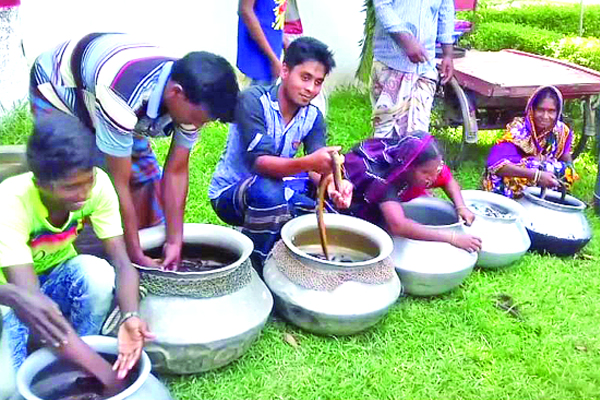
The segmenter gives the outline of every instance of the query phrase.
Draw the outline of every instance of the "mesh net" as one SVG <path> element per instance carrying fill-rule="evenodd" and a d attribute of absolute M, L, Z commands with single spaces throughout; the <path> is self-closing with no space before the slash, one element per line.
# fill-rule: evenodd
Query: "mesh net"
<path fill-rule="evenodd" d="M 297 259 L 281 240 L 276 243 L 268 258 L 272 259 L 279 270 L 292 282 L 304 288 L 313 290 L 326 291 L 332 291 L 345 282 L 352 281 L 370 284 L 382 284 L 387 282 L 396 275 L 395 268 L 392 260 L 388 257 L 379 262 L 370 265 L 363 268 L 352 267 L 352 263 L 348 263 L 349 268 L 339 267 L 339 270 L 325 270 L 319 269 L 309 266 Z"/>
<path fill-rule="evenodd" d="M 179 296 L 195 298 L 201 298 L 218 297 L 232 293 L 240 289 L 246 285 L 251 281 L 251 263 L 248 258 L 238 267 L 224 274 L 186 276 L 184 277 L 173 274 L 169 276 L 140 269 L 140 284 L 144 286 L 150 294 L 165 296 Z"/>

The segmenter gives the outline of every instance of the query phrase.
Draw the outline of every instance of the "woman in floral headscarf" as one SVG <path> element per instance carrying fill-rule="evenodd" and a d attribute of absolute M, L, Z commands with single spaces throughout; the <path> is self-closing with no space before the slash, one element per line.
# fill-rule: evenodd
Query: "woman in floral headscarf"
<path fill-rule="evenodd" d="M 487 167 L 483 182 L 484 189 L 512 198 L 519 198 L 525 186 L 540 186 L 546 188 L 554 188 L 564 184 L 569 189 L 578 177 L 575 173 L 572 165 L 571 148 L 573 134 L 569 127 L 561 121 L 563 102 L 561 91 L 552 86 L 539 87 L 530 98 L 526 108 L 524 117 L 515 118 L 507 127 L 504 137 L 492 148 L 487 161 Z"/>
<path fill-rule="evenodd" d="M 353 196 L 349 213 L 378 225 L 385 226 L 391 234 L 419 240 L 446 242 L 456 247 L 472 252 L 480 250 L 482 241 L 478 238 L 467 234 L 458 234 L 431 229 L 406 217 L 400 203 L 428 194 L 429 188 L 442 187 L 454 203 L 457 213 L 469 226 L 475 217 L 466 207 L 460 191 L 460 187 L 443 161 L 442 156 L 432 136 L 425 132 L 412 132 L 400 138 L 374 138 L 366 140 L 345 155 L 344 165 L 347 178 L 353 185 Z"/>

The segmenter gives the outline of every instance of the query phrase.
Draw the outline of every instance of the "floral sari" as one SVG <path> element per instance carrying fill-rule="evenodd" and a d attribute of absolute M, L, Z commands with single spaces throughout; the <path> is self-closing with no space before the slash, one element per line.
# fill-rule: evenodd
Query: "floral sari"
<path fill-rule="evenodd" d="M 539 87 L 530 98 L 526 107 L 524 117 L 518 117 L 508 124 L 504 136 L 492 147 L 487 162 L 487 166 L 483 181 L 483 189 L 497 193 L 510 198 L 517 198 L 521 196 L 524 188 L 528 186 L 536 186 L 532 179 L 519 177 L 501 176 L 496 173 L 503 167 L 510 164 L 529 169 L 551 172 L 570 189 L 574 181 L 578 178 L 571 164 L 561 161 L 562 156 L 570 154 L 573 137 L 572 131 L 562 120 L 563 97 L 560 91 L 552 86 Z M 546 132 L 537 132 L 535 126 L 533 105 L 536 99 L 544 89 L 550 89 L 555 93 L 559 101 L 557 108 L 557 117 L 554 126 Z"/>

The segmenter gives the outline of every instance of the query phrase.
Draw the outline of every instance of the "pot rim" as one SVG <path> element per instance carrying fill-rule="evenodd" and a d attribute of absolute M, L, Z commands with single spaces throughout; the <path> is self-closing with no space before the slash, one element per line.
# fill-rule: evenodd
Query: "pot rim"
<path fill-rule="evenodd" d="M 205 277 L 214 276 L 226 273 L 237 268 L 249 258 L 254 248 L 252 240 L 242 233 L 234 229 L 220 225 L 196 223 L 184 223 L 183 230 L 183 239 L 184 243 L 193 236 L 195 240 L 208 236 L 213 236 L 219 232 L 228 238 L 227 243 L 237 243 L 242 250 L 242 253 L 234 263 L 213 270 L 203 271 L 188 272 L 159 270 L 155 268 L 147 267 L 132 263 L 136 268 L 148 273 L 160 274 L 164 276 L 179 277 Z M 150 235 L 157 235 L 163 244 L 166 239 L 166 229 L 165 224 L 153 227 L 147 228 L 140 230 L 140 241 L 143 241 L 143 236 Z"/>
<path fill-rule="evenodd" d="M 30 384 L 33 379 L 40 371 L 51 363 L 59 358 L 47 348 L 42 348 L 29 355 L 18 370 L 16 378 L 17 388 L 19 394 L 28 400 L 44 400 L 35 395 L 30 389 Z M 132 395 L 141 388 L 150 374 L 151 364 L 149 357 L 143 349 L 138 363 L 140 365 L 138 378 L 128 387 L 114 396 L 104 399 L 107 400 L 122 400 Z M 82 336 L 82 340 L 96 351 L 114 355 L 118 355 L 118 342 L 116 338 L 98 335 Z"/>
<path fill-rule="evenodd" d="M 367 221 L 351 216 L 343 214 L 325 213 L 324 218 L 327 225 L 332 225 L 331 228 L 339 228 L 359 233 L 364 236 L 368 236 L 379 246 L 379 253 L 376 257 L 360 262 L 335 262 L 314 257 L 299 249 L 292 241 L 292 235 L 297 231 L 291 231 L 299 225 L 302 227 L 308 227 L 312 229 L 318 229 L 317 218 L 315 214 L 308 214 L 297 217 L 289 221 L 282 227 L 281 234 L 282 240 L 288 249 L 297 257 L 325 267 L 342 267 L 345 269 L 351 269 L 367 267 L 383 260 L 390 256 L 393 250 L 393 241 L 389 234 L 384 230 L 378 226 Z M 369 236 L 366 232 L 372 232 L 373 234 Z"/>
<path fill-rule="evenodd" d="M 565 212 L 583 212 L 586 208 L 586 204 L 572 195 L 566 195 L 565 200 L 576 204 L 574 205 L 567 205 L 559 204 L 537 197 L 541 194 L 542 188 L 538 187 L 528 187 L 523 190 L 524 198 L 525 198 L 532 203 L 549 209 Z M 548 189 L 546 195 L 561 196 L 560 192 Z"/>
<path fill-rule="evenodd" d="M 469 201 L 479 201 L 489 203 L 506 209 L 514 216 L 506 218 L 501 218 L 484 215 L 467 206 L 469 210 L 476 214 L 476 216 L 490 221 L 502 223 L 513 223 L 519 219 L 524 217 L 525 211 L 524 207 L 516 201 L 496 193 L 480 190 L 462 190 L 461 192 L 466 204 Z"/>
<path fill-rule="evenodd" d="M 414 221 L 430 229 L 438 230 L 451 229 L 460 229 L 465 226 L 465 222 L 460 219 L 452 202 L 431 196 L 421 196 L 406 202 L 401 203 L 405 213 L 405 217 Z M 444 211 L 447 211 L 453 213 L 457 221 L 451 224 L 439 225 L 432 225 L 421 222 L 411 218 L 407 215 L 407 207 L 409 211 L 411 208 L 426 207 L 431 206 L 440 208 Z"/>

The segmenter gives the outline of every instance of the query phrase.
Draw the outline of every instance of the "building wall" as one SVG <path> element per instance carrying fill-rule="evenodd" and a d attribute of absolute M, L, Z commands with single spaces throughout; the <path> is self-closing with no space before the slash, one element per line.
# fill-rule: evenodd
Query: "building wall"
<path fill-rule="evenodd" d="M 237 29 L 237 0 L 172 0 L 168 1 L 146 0 L 102 0 L 98 1 L 80 0 L 24 0 L 21 7 L 24 36 L 24 46 L 27 57 L 31 62 L 37 54 L 68 38 L 92 32 L 112 31 L 138 34 L 171 50 L 174 55 L 181 56 L 191 50 L 204 50 L 219 53 L 235 65 Z M 327 43 L 334 50 L 337 66 L 329 80 L 338 84 L 352 82 L 360 54 L 359 41 L 362 36 L 364 17 L 362 10 L 363 0 L 298 0 L 302 20 L 306 34 L 313 36 Z"/>

